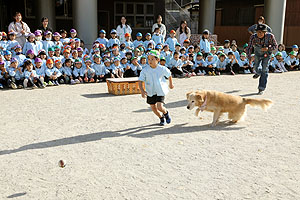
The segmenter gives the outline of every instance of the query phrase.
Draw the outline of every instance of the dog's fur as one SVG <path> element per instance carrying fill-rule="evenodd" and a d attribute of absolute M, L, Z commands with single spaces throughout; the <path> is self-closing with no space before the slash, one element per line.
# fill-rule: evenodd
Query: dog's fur
<path fill-rule="evenodd" d="M 211 126 L 215 126 L 217 124 L 220 117 L 223 113 L 228 113 L 228 117 L 233 123 L 237 123 L 239 121 L 243 119 L 246 112 L 246 105 L 248 104 L 252 106 L 258 106 L 265 110 L 270 107 L 273 103 L 271 100 L 263 99 L 243 98 L 239 96 L 235 96 L 215 91 L 202 90 L 204 91 L 191 91 L 186 94 L 188 102 L 187 109 L 191 110 L 195 107 L 198 107 L 195 113 L 197 117 L 201 110 L 201 106 L 206 102 L 206 106 L 202 108 L 202 110 L 212 112 L 214 113 L 212 122 Z"/>

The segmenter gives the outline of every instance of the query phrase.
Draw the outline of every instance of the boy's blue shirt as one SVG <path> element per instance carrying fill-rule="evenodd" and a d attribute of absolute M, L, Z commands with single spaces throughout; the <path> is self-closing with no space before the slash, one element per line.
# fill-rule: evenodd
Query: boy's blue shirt
<path fill-rule="evenodd" d="M 162 96 L 166 96 L 169 91 L 168 86 L 167 80 L 171 75 L 171 73 L 169 69 L 163 66 L 159 65 L 155 68 L 152 68 L 149 66 L 143 69 L 140 74 L 139 79 L 141 81 L 145 82 L 145 87 L 147 94 L 147 96 L 152 97 L 153 95 Z"/>

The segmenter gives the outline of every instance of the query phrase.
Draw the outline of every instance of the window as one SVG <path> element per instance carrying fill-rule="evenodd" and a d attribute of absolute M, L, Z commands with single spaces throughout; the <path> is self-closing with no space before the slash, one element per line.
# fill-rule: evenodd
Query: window
<path fill-rule="evenodd" d="M 71 18 L 72 16 L 72 0 L 56 0 L 55 3 L 55 10 L 57 18 Z"/>
<path fill-rule="evenodd" d="M 126 16 L 127 23 L 133 28 L 151 28 L 154 22 L 154 3 L 150 3 L 144 2 L 146 3 L 124 2 L 115 2 L 115 26 L 116 28 L 119 23 L 120 25 L 120 20 L 122 16 Z"/>
<path fill-rule="evenodd" d="M 35 18 L 35 13 L 33 13 L 33 9 L 34 5 L 33 7 L 34 3 L 34 0 L 25 0 L 25 17 L 28 18 Z"/>
<path fill-rule="evenodd" d="M 252 25 L 254 22 L 254 16 L 255 12 L 254 7 L 249 7 L 241 8 L 237 7 L 235 8 L 224 8 L 222 11 L 222 25 L 225 26 L 245 26 Z"/>

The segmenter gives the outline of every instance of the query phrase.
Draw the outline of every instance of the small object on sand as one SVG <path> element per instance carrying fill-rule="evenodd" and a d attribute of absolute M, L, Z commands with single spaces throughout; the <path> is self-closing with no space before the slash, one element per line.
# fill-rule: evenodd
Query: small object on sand
<path fill-rule="evenodd" d="M 64 160 L 60 160 L 58 163 L 59 167 L 64 168 L 66 166 L 66 162 Z"/>

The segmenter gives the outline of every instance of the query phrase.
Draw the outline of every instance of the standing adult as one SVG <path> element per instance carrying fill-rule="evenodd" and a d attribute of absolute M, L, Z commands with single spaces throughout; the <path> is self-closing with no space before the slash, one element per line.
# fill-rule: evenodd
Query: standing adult
<path fill-rule="evenodd" d="M 30 33 L 30 29 L 26 23 L 22 21 L 22 16 L 20 12 L 16 12 L 14 16 L 14 21 L 10 23 L 8 28 L 8 32 L 12 31 L 16 32 L 16 39 L 22 47 L 23 47 L 26 41 L 26 35 Z"/>
<path fill-rule="evenodd" d="M 42 35 L 44 36 L 44 33 L 48 31 L 53 32 L 51 28 L 47 25 L 49 25 L 49 19 L 47 17 L 43 17 L 41 20 L 41 24 L 42 23 L 40 27 L 38 29 L 42 31 Z"/>
<path fill-rule="evenodd" d="M 263 16 L 260 16 L 258 19 L 258 20 L 257 24 L 255 24 L 249 27 L 248 30 L 248 31 L 251 35 L 255 33 L 256 31 L 257 26 L 260 24 L 264 24 L 266 25 L 267 29 L 268 32 L 272 33 L 272 29 L 267 25 L 265 23 L 265 20 Z"/>
<path fill-rule="evenodd" d="M 126 18 L 127 17 L 123 16 L 121 18 L 121 24 L 117 26 L 117 30 L 116 28 L 117 34 L 118 36 L 121 44 L 125 42 L 125 34 L 128 33 L 131 35 L 132 31 L 131 27 L 126 23 Z"/>
<path fill-rule="evenodd" d="M 176 31 L 176 37 L 181 46 L 183 46 L 183 44 L 186 39 L 190 39 L 191 35 L 191 31 L 189 27 L 187 26 L 187 22 L 185 21 L 181 21 L 180 26 Z"/>
<path fill-rule="evenodd" d="M 166 35 L 166 27 L 162 22 L 162 16 L 160 15 L 158 15 L 157 19 L 157 23 L 153 24 L 152 29 L 152 33 L 154 32 L 155 28 L 159 28 L 160 30 L 160 32 L 164 39 L 165 39 Z"/>
<path fill-rule="evenodd" d="M 264 90 L 265 90 L 267 84 L 268 74 L 268 63 L 271 57 L 272 51 L 273 51 L 278 48 L 277 47 L 277 43 L 273 34 L 268 32 L 267 27 L 265 24 L 259 24 L 256 28 L 256 33 L 252 35 L 251 35 L 248 48 L 247 49 L 247 53 L 250 61 L 250 59 L 251 55 L 254 50 L 255 57 L 254 66 L 256 74 L 252 78 L 256 79 L 260 77 L 259 81 L 258 92 L 259 95 L 262 95 Z M 260 63 L 263 69 L 259 69 Z"/>

